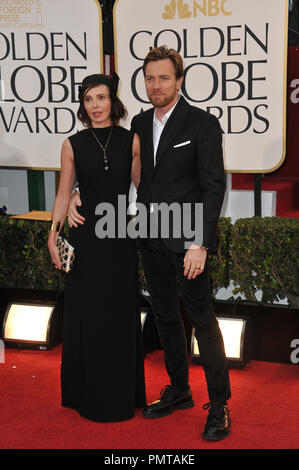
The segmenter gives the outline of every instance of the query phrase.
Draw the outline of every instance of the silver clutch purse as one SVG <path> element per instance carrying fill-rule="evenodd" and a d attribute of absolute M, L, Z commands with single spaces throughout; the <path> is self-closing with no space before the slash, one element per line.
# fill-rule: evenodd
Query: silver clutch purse
<path fill-rule="evenodd" d="M 68 241 L 60 236 L 58 236 L 57 241 L 57 246 L 59 250 L 59 255 L 61 262 L 61 268 L 67 273 L 71 270 L 75 256 L 74 246 L 70 245 Z"/>

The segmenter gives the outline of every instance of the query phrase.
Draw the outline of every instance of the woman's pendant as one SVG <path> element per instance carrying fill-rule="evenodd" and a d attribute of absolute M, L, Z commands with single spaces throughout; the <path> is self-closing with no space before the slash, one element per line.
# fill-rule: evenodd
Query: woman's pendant
<path fill-rule="evenodd" d="M 106 151 L 104 151 L 104 170 L 107 171 L 108 171 L 109 168 L 108 163 L 107 157 L 106 155 Z"/>

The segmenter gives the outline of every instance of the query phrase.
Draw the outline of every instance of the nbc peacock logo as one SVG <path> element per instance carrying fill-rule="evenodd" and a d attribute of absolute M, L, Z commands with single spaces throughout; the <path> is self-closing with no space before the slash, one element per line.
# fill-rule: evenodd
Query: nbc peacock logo
<path fill-rule="evenodd" d="M 191 12 L 189 9 L 189 5 L 182 0 L 172 0 L 169 4 L 165 6 L 165 9 L 163 15 L 162 15 L 164 19 L 175 19 L 176 15 L 176 10 L 177 10 L 179 18 L 187 18 L 191 17 Z"/>
<path fill-rule="evenodd" d="M 163 19 L 170 20 L 178 18 L 180 19 L 184 19 L 192 17 L 196 18 L 197 15 L 210 16 L 216 16 L 222 14 L 228 16 L 232 14 L 232 11 L 228 10 L 229 6 L 227 4 L 231 0 L 194 0 L 190 3 L 193 3 L 190 10 L 190 4 L 181 0 L 172 0 L 164 7 L 164 11 L 162 15 Z"/>

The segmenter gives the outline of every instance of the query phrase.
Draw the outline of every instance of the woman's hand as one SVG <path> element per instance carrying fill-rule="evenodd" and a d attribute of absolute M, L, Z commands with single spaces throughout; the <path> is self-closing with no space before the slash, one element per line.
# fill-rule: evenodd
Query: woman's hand
<path fill-rule="evenodd" d="M 62 145 L 61 152 L 61 165 L 59 185 L 52 212 L 52 221 L 59 222 L 61 228 L 63 227 L 69 204 L 75 173 L 74 159 L 72 147 L 69 139 L 65 139 Z M 48 237 L 48 248 L 53 262 L 58 269 L 61 269 L 61 264 L 58 247 L 56 246 L 57 238 L 60 232 L 51 227 Z"/>
<path fill-rule="evenodd" d="M 51 257 L 53 263 L 57 269 L 61 269 L 61 261 L 59 255 L 59 250 L 54 241 L 54 237 L 52 241 L 50 236 L 49 238 L 48 241 L 48 247 Z"/>

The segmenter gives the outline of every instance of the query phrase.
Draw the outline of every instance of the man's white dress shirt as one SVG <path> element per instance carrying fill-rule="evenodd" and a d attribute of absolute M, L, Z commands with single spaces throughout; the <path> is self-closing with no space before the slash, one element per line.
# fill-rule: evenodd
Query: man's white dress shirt
<path fill-rule="evenodd" d="M 156 110 L 154 111 L 153 118 L 153 137 L 154 157 L 154 166 L 156 163 L 156 156 L 157 150 L 162 132 L 166 124 L 166 123 L 173 111 L 178 102 L 178 100 L 173 107 L 162 117 L 162 122 L 157 118 L 156 114 Z"/>

